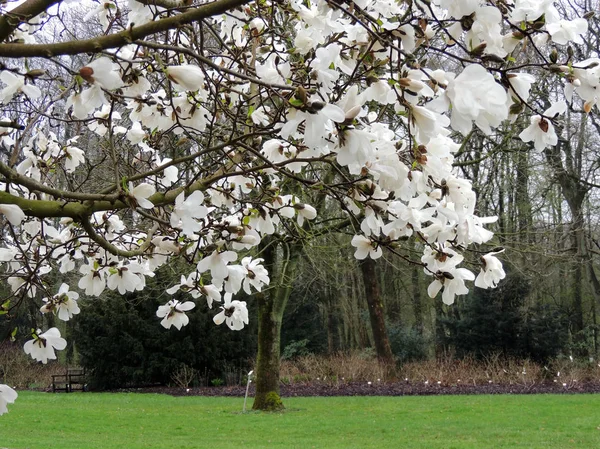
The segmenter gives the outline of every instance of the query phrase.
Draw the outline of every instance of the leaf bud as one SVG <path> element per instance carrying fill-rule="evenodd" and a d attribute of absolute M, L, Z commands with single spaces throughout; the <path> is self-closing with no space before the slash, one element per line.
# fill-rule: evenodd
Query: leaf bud
<path fill-rule="evenodd" d="M 326 104 L 324 102 L 320 101 L 313 101 L 308 104 L 307 107 L 308 112 L 312 113 L 316 113 L 323 109 L 324 108 Z"/>
<path fill-rule="evenodd" d="M 26 75 L 27 76 L 31 78 L 34 78 L 42 76 L 46 73 L 46 70 L 42 69 L 34 69 L 27 72 Z"/>
<path fill-rule="evenodd" d="M 462 17 L 460 20 L 461 27 L 466 31 L 469 31 L 472 27 L 474 23 L 474 18 L 475 14 L 474 13 L 470 15 Z"/>
<path fill-rule="evenodd" d="M 307 100 L 307 93 L 305 89 L 301 86 L 298 86 L 295 93 L 296 99 L 297 97 L 300 101 L 301 100 L 303 105 L 306 104 Z"/>
<path fill-rule="evenodd" d="M 483 42 L 474 48 L 470 51 L 470 54 L 475 57 L 479 57 L 484 54 L 483 53 L 487 46 L 487 43 Z"/>
<path fill-rule="evenodd" d="M 516 103 L 514 103 L 510 106 L 509 111 L 510 114 L 513 115 L 517 115 L 521 113 L 524 109 L 524 105 L 520 102 Z"/>

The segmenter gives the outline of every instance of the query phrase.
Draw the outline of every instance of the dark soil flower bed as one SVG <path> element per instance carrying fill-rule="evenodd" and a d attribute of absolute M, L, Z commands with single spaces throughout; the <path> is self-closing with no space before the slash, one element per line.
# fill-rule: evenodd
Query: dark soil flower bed
<path fill-rule="evenodd" d="M 342 383 L 335 385 L 323 383 L 313 383 L 286 385 L 281 386 L 281 397 L 334 396 L 393 396 L 416 395 L 460 395 L 487 394 L 549 394 L 600 393 L 600 383 L 595 382 L 581 383 L 574 382 L 566 385 L 559 383 L 520 384 L 506 385 L 497 384 L 477 385 L 466 385 L 462 384 L 450 385 L 402 382 L 376 383 L 359 382 L 354 383 Z M 245 386 L 232 386 L 230 387 L 206 387 L 185 389 L 176 387 L 154 387 L 121 389 L 115 391 L 122 392 L 151 393 L 169 394 L 175 396 L 218 396 L 243 397 L 245 393 Z M 250 398 L 254 395 L 254 389 L 252 386 L 249 393 Z"/>

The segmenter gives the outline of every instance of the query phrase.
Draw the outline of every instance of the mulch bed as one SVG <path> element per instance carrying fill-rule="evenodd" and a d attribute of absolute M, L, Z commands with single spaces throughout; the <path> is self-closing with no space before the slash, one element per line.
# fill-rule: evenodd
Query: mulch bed
<path fill-rule="evenodd" d="M 402 382 L 378 383 L 355 382 L 357 383 L 342 383 L 335 385 L 323 383 L 313 383 L 286 385 L 281 385 L 281 397 L 319 397 L 342 396 L 391 396 L 452 395 L 499 394 L 563 394 L 586 393 L 600 393 L 600 383 L 573 383 L 566 385 L 559 383 L 544 383 L 527 385 L 523 384 L 505 385 L 498 384 L 478 385 L 448 385 Z M 185 389 L 174 387 L 157 387 L 133 388 L 114 390 L 116 392 L 154 393 L 176 396 L 214 396 L 241 397 L 245 395 L 246 388 L 241 386 L 232 386 L 230 387 L 206 387 Z M 254 389 L 251 385 L 249 396 L 254 396 Z"/>

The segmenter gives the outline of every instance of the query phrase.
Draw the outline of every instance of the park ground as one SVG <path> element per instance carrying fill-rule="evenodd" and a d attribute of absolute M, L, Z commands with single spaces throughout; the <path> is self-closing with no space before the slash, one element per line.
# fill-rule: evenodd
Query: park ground
<path fill-rule="evenodd" d="M 242 412 L 243 397 L 176 397 L 162 394 L 90 393 L 54 394 L 22 390 L 18 400 L 0 420 L 0 447 L 12 449 L 126 449 L 157 448 L 164 449 L 211 448 L 387 448 L 459 449 L 468 448 L 528 448 L 553 449 L 575 448 L 590 449 L 600 447 L 600 394 L 487 395 L 368 397 L 297 397 L 285 399 L 286 411 L 282 413 Z"/>

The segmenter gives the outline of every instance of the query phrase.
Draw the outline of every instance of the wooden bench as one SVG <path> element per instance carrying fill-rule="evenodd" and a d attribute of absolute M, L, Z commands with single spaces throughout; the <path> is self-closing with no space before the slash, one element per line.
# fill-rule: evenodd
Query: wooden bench
<path fill-rule="evenodd" d="M 67 369 L 66 374 L 56 375 L 52 375 L 52 390 L 54 393 L 63 391 L 67 393 L 75 391 L 87 391 L 87 383 L 85 371 L 84 369 L 77 368 L 75 369 Z"/>

